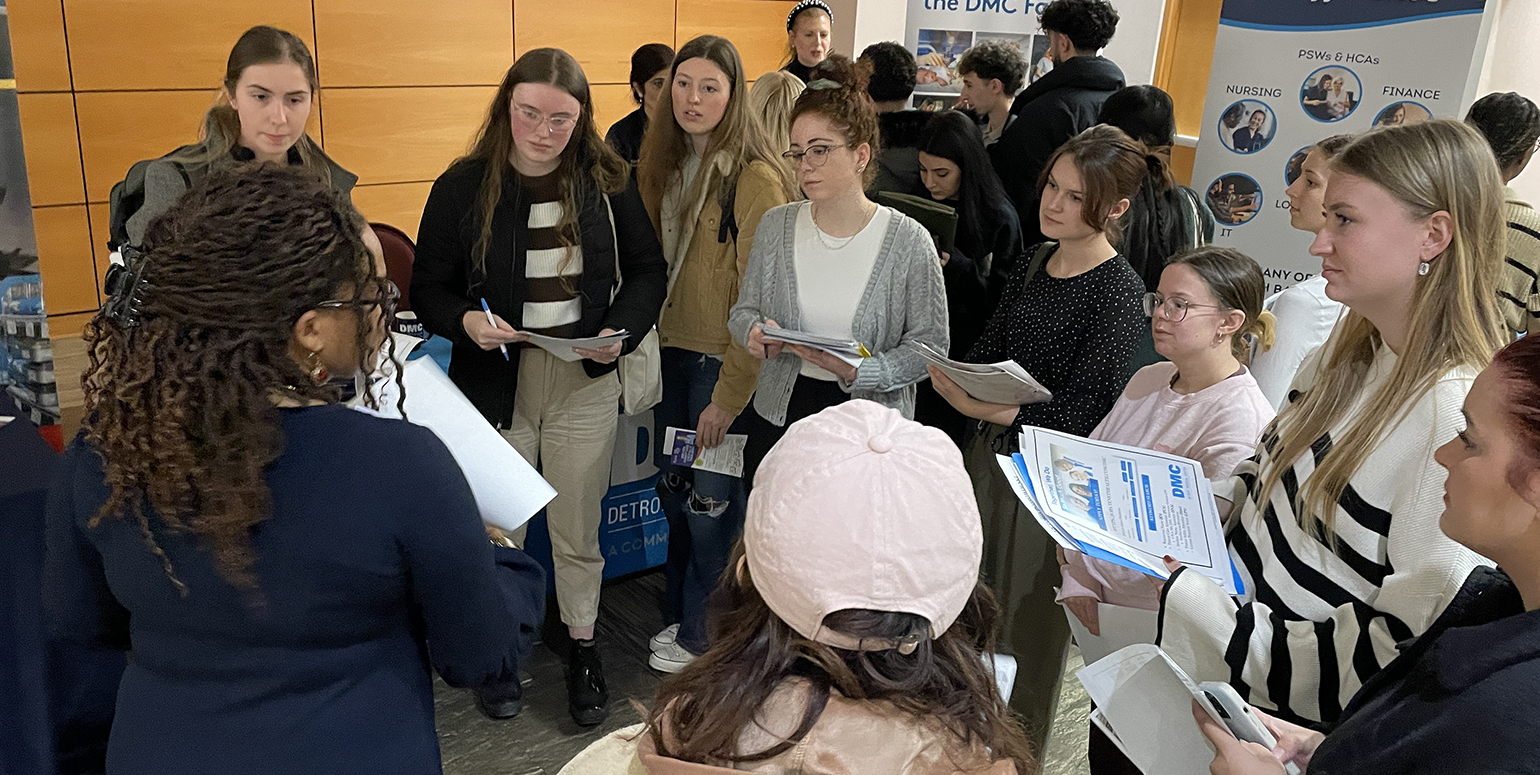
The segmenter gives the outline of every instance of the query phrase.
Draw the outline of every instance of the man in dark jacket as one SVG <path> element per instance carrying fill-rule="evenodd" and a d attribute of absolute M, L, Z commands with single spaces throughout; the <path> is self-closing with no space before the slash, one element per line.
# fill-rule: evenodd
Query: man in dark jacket
<path fill-rule="evenodd" d="M 877 109 L 880 132 L 880 149 L 876 158 L 877 174 L 870 188 L 871 193 L 884 191 L 922 196 L 926 193 L 920 177 L 918 146 L 921 133 L 931 117 L 929 112 L 905 108 L 916 86 L 917 66 L 913 53 L 897 42 L 879 42 L 869 46 L 860 54 L 860 60 L 870 62 L 873 70 L 867 90 Z"/>
<path fill-rule="evenodd" d="M 1054 0 L 1041 13 L 1040 22 L 1049 40 L 1049 56 L 1054 62 L 1053 69 L 1017 96 L 1010 111 L 1015 117 L 990 149 L 991 160 L 1020 218 L 1025 244 L 1030 245 L 1042 241 L 1038 215 L 1038 179 L 1050 156 L 1066 141 L 1094 124 L 1105 97 L 1124 86 L 1124 76 L 1118 65 L 1096 53 L 1110 42 L 1120 16 L 1107 0 Z"/>

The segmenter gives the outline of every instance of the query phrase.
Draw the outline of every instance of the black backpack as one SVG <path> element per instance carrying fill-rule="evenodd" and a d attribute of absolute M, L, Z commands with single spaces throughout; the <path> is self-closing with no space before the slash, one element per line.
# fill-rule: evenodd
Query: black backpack
<path fill-rule="evenodd" d="M 179 172 L 186 187 L 192 188 L 196 178 L 202 178 L 203 165 L 197 162 L 205 150 L 201 144 L 183 145 L 159 158 L 142 160 L 132 165 L 124 179 L 113 186 L 109 196 L 109 240 L 107 244 L 109 251 L 122 252 L 125 248 L 131 250 L 142 247 L 131 245 L 127 229 L 128 220 L 144 206 L 145 192 L 144 188 L 147 169 L 152 163 L 165 159 L 171 160 L 175 169 Z"/>

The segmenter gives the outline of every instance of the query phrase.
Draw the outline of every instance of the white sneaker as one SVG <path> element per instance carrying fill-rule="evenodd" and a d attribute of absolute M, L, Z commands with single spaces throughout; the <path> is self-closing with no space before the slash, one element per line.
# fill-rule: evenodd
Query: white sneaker
<path fill-rule="evenodd" d="M 652 668 L 665 673 L 677 673 L 698 657 L 676 642 L 670 643 L 660 650 L 653 652 L 649 658 L 649 664 Z"/>
<path fill-rule="evenodd" d="M 676 623 L 668 626 L 651 638 L 649 642 L 649 648 L 651 652 L 657 652 L 667 647 L 672 645 L 676 642 L 680 624 Z"/>

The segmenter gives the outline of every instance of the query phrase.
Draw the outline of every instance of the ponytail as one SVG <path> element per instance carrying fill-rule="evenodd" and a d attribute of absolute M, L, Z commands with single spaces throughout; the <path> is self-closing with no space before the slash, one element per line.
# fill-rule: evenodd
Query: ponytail
<path fill-rule="evenodd" d="M 1239 334 L 1255 341 L 1259 352 L 1265 352 L 1274 347 L 1277 322 L 1276 318 L 1270 310 L 1262 309 L 1254 319 L 1248 315 L 1247 323 Z"/>
<path fill-rule="evenodd" d="M 1135 195 L 1130 201 L 1129 211 L 1122 218 L 1125 224 L 1121 251 L 1144 282 L 1147 290 L 1153 291 L 1157 286 L 1167 258 L 1185 249 L 1195 247 L 1190 241 L 1181 192 L 1176 186 L 1170 171 L 1170 146 L 1159 146 L 1148 150 L 1144 157 L 1146 173 Z"/>

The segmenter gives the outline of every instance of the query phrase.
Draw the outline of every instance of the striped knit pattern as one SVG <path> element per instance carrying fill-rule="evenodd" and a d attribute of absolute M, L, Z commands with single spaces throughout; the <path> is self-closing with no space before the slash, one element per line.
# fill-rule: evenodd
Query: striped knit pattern
<path fill-rule="evenodd" d="M 1363 683 L 1398 655 L 1396 645 L 1426 630 L 1482 558 L 1443 535 L 1439 528 L 1445 472 L 1433 461 L 1434 451 L 1464 426 L 1459 410 L 1476 372 L 1464 369 L 1448 374 L 1407 409 L 1400 422 L 1384 435 L 1336 503 L 1334 544 L 1318 530 L 1304 530 L 1292 505 L 1300 487 L 1332 447 L 1332 434 L 1345 432 L 1350 420 L 1340 422 L 1299 458 L 1265 499 L 1256 490 L 1258 477 L 1278 439 L 1269 430 L 1257 455 L 1236 469 L 1234 499 L 1241 513 L 1227 533 L 1231 555 L 1248 593 L 1236 601 L 1201 575 L 1183 572 L 1168 588 L 1162 609 L 1161 646 L 1198 681 L 1224 680 L 1252 703 L 1306 721 L 1334 721 Z M 1382 345 L 1348 419 L 1360 414 L 1394 368 L 1395 355 Z M 1304 364 L 1290 397 L 1291 403 L 1313 384 L 1321 362 L 1320 350 Z"/>
<path fill-rule="evenodd" d="M 1512 333 L 1540 333 L 1540 214 L 1530 205 L 1519 198 L 1511 188 L 1507 188 L 1505 210 L 1507 225 L 1507 242 L 1505 263 L 1499 279 L 1499 305 L 1507 326 Z"/>
<path fill-rule="evenodd" d="M 525 267 L 524 278 L 526 293 L 522 313 L 522 328 L 533 333 L 567 338 L 578 337 L 577 325 L 583 309 L 577 291 L 582 269 L 582 252 L 576 240 L 568 239 L 564 246 L 557 226 L 563 218 L 564 210 L 558 183 L 558 172 L 537 178 L 523 178 L 520 183 L 533 195 L 528 224 L 528 242 L 524 250 Z"/>

